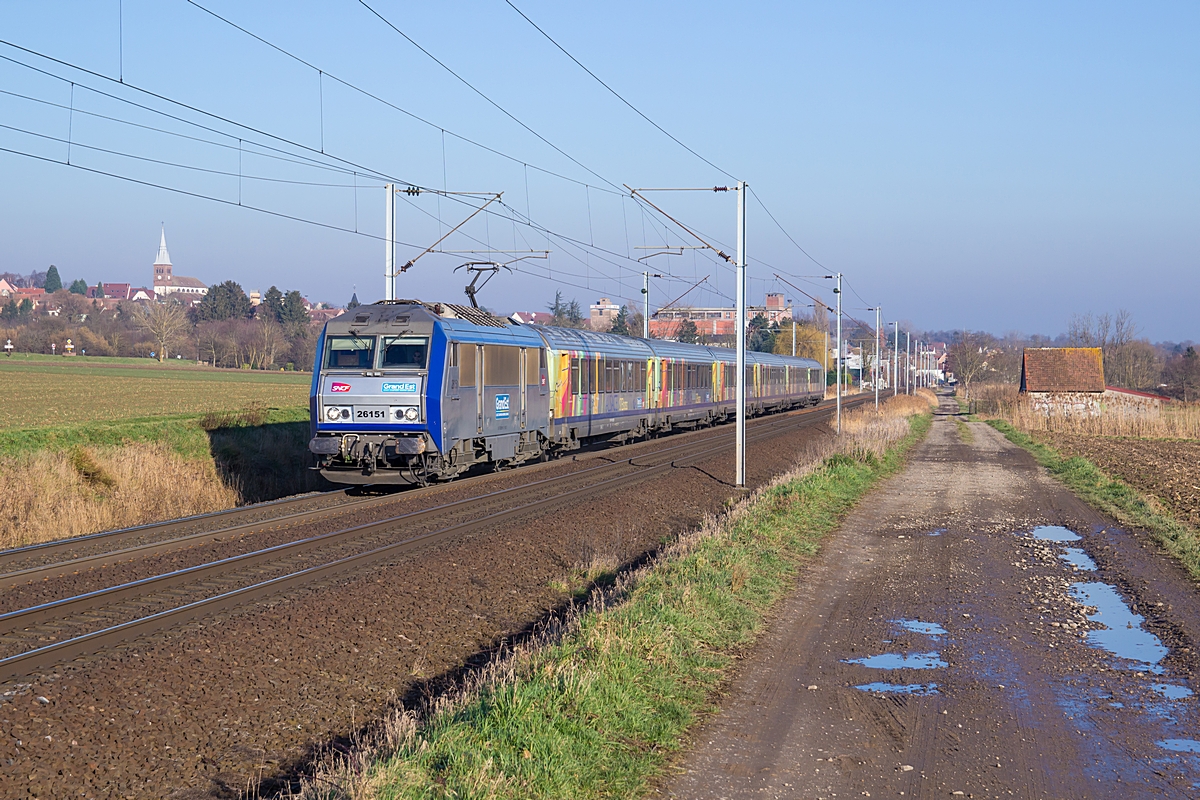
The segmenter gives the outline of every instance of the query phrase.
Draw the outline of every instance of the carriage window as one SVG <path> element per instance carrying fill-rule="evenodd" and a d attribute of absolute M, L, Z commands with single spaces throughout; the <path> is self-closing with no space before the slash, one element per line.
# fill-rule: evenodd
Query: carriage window
<path fill-rule="evenodd" d="M 417 369 L 424 369 L 427 362 L 428 340 L 424 337 L 384 336 L 382 340 L 382 350 L 379 368 L 395 367 Z"/>
<path fill-rule="evenodd" d="M 447 366 L 450 367 L 454 367 L 458 366 L 458 350 L 459 346 L 458 343 L 451 343 L 448 345 Z"/>
<path fill-rule="evenodd" d="M 326 368 L 372 369 L 374 360 L 375 336 L 329 336 L 326 341 Z"/>
<path fill-rule="evenodd" d="M 484 345 L 484 379 L 485 385 L 511 386 L 520 383 L 520 363 L 519 358 L 520 348 L 511 346 L 491 345 Z"/>
<path fill-rule="evenodd" d="M 580 358 L 572 356 L 570 359 L 570 375 L 569 379 L 573 394 L 578 396 L 581 392 L 580 363 Z"/>
<path fill-rule="evenodd" d="M 476 352 L 477 348 L 476 344 L 463 343 L 455 345 L 458 353 L 459 373 L 459 387 L 469 388 L 475 386 L 476 366 Z"/>
<path fill-rule="evenodd" d="M 581 366 L 580 373 L 580 393 L 584 395 L 591 395 L 592 387 L 592 360 L 589 358 L 584 358 L 579 361 Z"/>

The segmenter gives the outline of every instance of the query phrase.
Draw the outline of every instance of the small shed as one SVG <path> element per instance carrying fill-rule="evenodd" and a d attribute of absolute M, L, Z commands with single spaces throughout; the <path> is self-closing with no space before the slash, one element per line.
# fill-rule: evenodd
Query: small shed
<path fill-rule="evenodd" d="M 1095 417 L 1104 414 L 1156 414 L 1160 411 L 1162 398 L 1152 394 L 1105 386 L 1103 356 L 1101 348 L 1026 348 L 1023 353 L 1020 393 L 1033 410 L 1052 416 L 1080 416 Z"/>

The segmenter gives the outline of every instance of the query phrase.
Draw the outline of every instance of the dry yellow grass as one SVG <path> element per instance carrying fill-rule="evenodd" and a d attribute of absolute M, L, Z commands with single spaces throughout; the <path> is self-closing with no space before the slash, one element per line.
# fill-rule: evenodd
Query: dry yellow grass
<path fill-rule="evenodd" d="M 220 480 L 211 463 L 185 460 L 164 445 L 141 445 L 100 449 L 78 449 L 69 454 L 41 452 L 0 460 L 0 484 L 6 488 L 0 495 L 0 548 L 8 548 L 234 507 L 240 497 Z"/>
<path fill-rule="evenodd" d="M 1026 433 L 1043 431 L 1094 436 L 1118 436 L 1144 438 L 1167 438 L 1200 439 L 1200 403 L 1164 402 L 1160 413 L 1107 413 L 1096 417 L 1047 415 L 1036 412 L 1020 398 L 1016 385 L 989 384 L 973 388 L 974 397 L 985 402 L 985 410 L 980 414 L 1001 419 Z"/>

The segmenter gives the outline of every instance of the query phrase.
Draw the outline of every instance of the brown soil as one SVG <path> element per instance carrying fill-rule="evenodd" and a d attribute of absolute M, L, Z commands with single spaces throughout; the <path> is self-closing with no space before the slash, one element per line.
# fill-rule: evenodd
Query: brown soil
<path fill-rule="evenodd" d="M 1044 432 L 1035 434 L 1036 438 L 1067 456 L 1079 456 L 1087 459 L 1111 476 L 1122 480 L 1141 492 L 1157 498 L 1179 519 L 1194 526 L 1200 526 L 1200 441 L 1104 437 Z"/>
<path fill-rule="evenodd" d="M 1200 783 L 1200 758 L 1159 743 L 1200 739 L 1200 716 L 1195 697 L 1169 701 L 1155 685 L 1197 689 L 1200 598 L 1184 572 L 1141 533 L 1120 531 L 1053 480 L 1025 453 L 983 424 L 972 424 L 973 442 L 961 442 L 944 399 L 943 413 L 905 471 L 888 481 L 851 514 L 781 607 L 722 698 L 722 709 L 701 726 L 660 795 L 691 798 L 1008 797 L 1039 798 L 1195 797 Z M 1136 627 L 1106 632 L 1071 595 L 1073 584 L 1110 583 L 1169 652 L 1152 670 L 1099 649 L 1097 635 L 1134 635 Z M 891 670 L 849 661 L 887 654 L 934 654 L 945 663 L 918 670 L 909 661 Z M 1066 545 L 1036 540 L 1027 533 L 1039 525 L 1064 525 L 1083 537 Z M 1071 568 L 1062 559 L 1066 546 L 1082 548 L 1099 566 L 1095 572 Z M 899 623 L 905 619 L 943 625 L 944 635 L 911 632 Z M 924 687 L 906 695 L 896 686 Z"/>
<path fill-rule="evenodd" d="M 559 584 L 571 581 L 576 567 L 597 559 L 632 564 L 733 497 L 731 457 L 723 456 L 560 512 L 527 517 L 502 529 L 484 530 L 236 613 L 204 620 L 102 656 L 82 660 L 4 691 L 0 699 L 0 791 L 4 797 L 75 797 L 192 798 L 235 797 L 261 780 L 264 792 L 284 784 L 323 747 L 349 740 L 366 721 L 377 719 L 396 701 L 413 701 L 455 676 L 463 666 L 487 657 L 504 638 L 518 635 L 567 601 Z M 784 433 L 749 448 L 748 483 L 757 486 L 794 464 L 816 440 L 831 433 L 821 424 Z M 90 578 L 77 575 L 66 582 L 78 589 Z M 519 471 L 495 477 L 501 482 L 522 479 Z M 62 590 L 45 586 L 43 599 Z M 463 491 L 451 484 L 444 495 Z"/>

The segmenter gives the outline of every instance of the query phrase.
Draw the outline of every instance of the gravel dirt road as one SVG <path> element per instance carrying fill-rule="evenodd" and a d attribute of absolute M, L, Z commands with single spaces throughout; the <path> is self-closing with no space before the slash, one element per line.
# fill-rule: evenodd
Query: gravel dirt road
<path fill-rule="evenodd" d="M 851 797 L 1097 798 L 1200 797 L 1200 715 L 1193 695 L 1200 638 L 1200 595 L 1194 582 L 1144 535 L 1118 529 L 1055 482 L 1027 455 L 982 423 L 971 424 L 968 444 L 955 427 L 953 402 L 945 397 L 928 439 L 913 452 L 910 465 L 868 497 L 831 538 L 744 662 L 713 717 L 704 723 L 658 794 L 672 798 Z"/>

